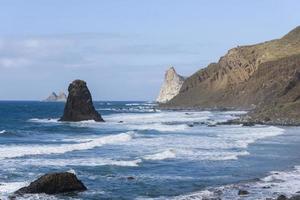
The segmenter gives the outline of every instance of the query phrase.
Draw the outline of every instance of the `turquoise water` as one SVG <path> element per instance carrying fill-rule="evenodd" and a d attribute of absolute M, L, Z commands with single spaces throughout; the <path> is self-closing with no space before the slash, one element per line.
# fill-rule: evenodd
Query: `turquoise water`
<path fill-rule="evenodd" d="M 207 196 L 217 196 L 223 199 L 237 199 L 237 188 L 247 188 L 252 194 L 242 199 L 257 199 L 282 193 L 288 193 L 296 192 L 298 185 L 298 168 L 293 168 L 300 164 L 300 141 L 299 128 L 293 127 L 286 128 L 270 126 L 264 126 L 244 127 L 239 125 L 209 126 L 221 121 L 225 121 L 236 117 L 245 112 L 231 111 L 224 112 L 160 111 L 152 102 L 95 102 L 95 106 L 107 122 L 101 123 L 90 121 L 74 123 L 63 123 L 57 121 L 63 111 L 64 103 L 28 102 L 9 102 L 1 101 L 0 106 L 0 198 L 5 199 L 14 191 L 45 173 L 63 171 L 69 171 L 76 174 L 89 189 L 85 192 L 51 197 L 46 195 L 28 195 L 19 199 L 157 199 L 200 199 Z"/>

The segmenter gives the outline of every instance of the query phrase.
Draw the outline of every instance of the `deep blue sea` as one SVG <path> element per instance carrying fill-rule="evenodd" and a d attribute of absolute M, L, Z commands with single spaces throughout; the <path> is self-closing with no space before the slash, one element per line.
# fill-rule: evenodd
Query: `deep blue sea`
<path fill-rule="evenodd" d="M 20 187 L 25 186 L 45 173 L 68 171 L 76 174 L 88 188 L 86 192 L 52 196 L 42 194 L 36 195 L 26 195 L 17 199 L 134 199 L 198 199 L 216 197 L 224 199 L 263 199 L 283 193 L 288 195 L 300 191 L 300 128 L 294 127 L 281 127 L 257 125 L 252 127 L 244 127 L 240 125 L 213 125 L 217 123 L 231 119 L 246 112 L 240 111 L 201 111 L 162 111 L 156 108 L 156 104 L 149 102 L 95 102 L 95 107 L 102 115 L 106 122 L 100 123 L 89 121 L 70 123 L 57 122 L 63 111 L 64 103 L 9 101 L 0 101 L 0 198 L 5 199 Z M 239 189 L 247 189 L 251 194 L 243 197 L 238 197 L 237 193 Z"/>

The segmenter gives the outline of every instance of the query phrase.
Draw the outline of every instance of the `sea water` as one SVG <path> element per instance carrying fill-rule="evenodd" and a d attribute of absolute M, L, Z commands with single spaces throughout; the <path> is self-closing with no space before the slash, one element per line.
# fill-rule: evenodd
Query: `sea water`
<path fill-rule="evenodd" d="M 63 112 L 64 103 L 30 102 L 15 102 L 1 101 L 0 108 L 0 198 L 5 199 L 19 188 L 25 186 L 45 173 L 68 171 L 75 174 L 86 186 L 88 190 L 84 192 L 65 195 L 48 196 L 44 194 L 26 195 L 17 199 L 196 199 L 211 198 L 234 199 L 264 199 L 268 197 L 275 197 L 279 194 L 290 195 L 300 190 L 300 140 L 299 127 L 280 127 L 260 125 L 249 127 L 238 125 L 215 125 L 219 122 L 223 122 L 237 117 L 246 112 L 240 111 L 161 111 L 152 102 L 95 102 L 95 107 L 102 115 L 106 123 L 88 121 L 69 123 L 57 121 Z M 248 196 L 238 197 L 238 189 L 244 189 L 250 192 Z"/>

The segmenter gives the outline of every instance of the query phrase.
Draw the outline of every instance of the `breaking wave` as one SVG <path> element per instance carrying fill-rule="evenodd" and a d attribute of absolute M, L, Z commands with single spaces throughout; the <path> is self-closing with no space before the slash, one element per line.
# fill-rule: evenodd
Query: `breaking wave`
<path fill-rule="evenodd" d="M 74 144 L 47 145 L 20 145 L 14 146 L 4 145 L 0 146 L 0 159 L 9 158 L 20 157 L 28 155 L 51 154 L 62 154 L 68 152 L 82 150 L 86 150 L 108 144 L 113 144 L 126 142 L 132 139 L 132 136 L 133 132 L 128 132 L 126 133 L 121 133 L 116 135 L 102 136 L 103 137 L 94 138 L 87 142 L 85 142 Z"/>
<path fill-rule="evenodd" d="M 150 155 L 147 155 L 143 157 L 143 159 L 148 160 L 162 160 L 174 158 L 176 157 L 176 153 L 175 150 L 171 149 L 158 153 Z"/>

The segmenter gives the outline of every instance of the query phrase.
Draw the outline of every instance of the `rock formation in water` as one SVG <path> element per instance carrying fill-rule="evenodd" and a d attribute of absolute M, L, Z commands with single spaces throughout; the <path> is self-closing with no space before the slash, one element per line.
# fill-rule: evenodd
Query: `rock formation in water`
<path fill-rule="evenodd" d="M 167 108 L 199 108 L 208 109 L 221 108 L 252 109 L 246 120 L 274 124 L 300 124 L 300 27 L 297 27 L 282 38 L 254 45 L 246 46 L 240 46 L 229 50 L 225 56 L 221 57 L 218 63 L 212 63 L 205 68 L 200 70 L 185 80 L 180 90 L 179 94 L 166 104 L 161 106 Z"/>
<path fill-rule="evenodd" d="M 184 81 L 184 77 L 181 76 L 177 74 L 175 69 L 174 68 L 173 66 L 166 71 L 165 76 L 164 82 L 160 90 L 159 96 L 157 97 L 156 101 L 159 103 L 166 103 L 179 93 L 181 87 Z"/>
<path fill-rule="evenodd" d="M 65 105 L 64 113 L 60 120 L 61 121 L 73 121 L 94 120 L 98 122 L 102 122 L 104 121 L 101 116 L 95 109 L 93 104 L 91 95 L 89 89 L 88 89 L 85 81 L 79 80 L 75 80 L 69 85 L 68 92 L 69 92 L 66 104 Z"/>
<path fill-rule="evenodd" d="M 52 92 L 46 100 L 45 98 L 45 101 L 52 102 L 58 101 L 61 102 L 65 102 L 67 99 L 67 97 L 65 93 L 64 92 L 60 92 L 58 95 L 54 92 Z"/>
<path fill-rule="evenodd" d="M 54 194 L 70 192 L 87 190 L 87 189 L 81 181 L 77 179 L 77 177 L 72 173 L 66 172 L 62 172 L 64 173 L 57 173 L 47 174 L 42 176 L 36 180 L 30 183 L 30 185 L 26 187 L 24 187 L 16 191 L 15 194 L 21 195 L 26 194 L 42 193 L 49 194 Z"/>

